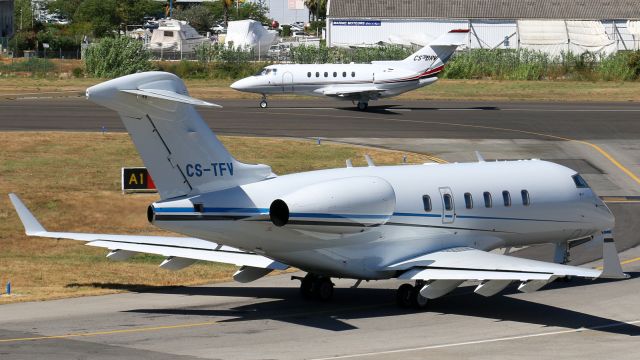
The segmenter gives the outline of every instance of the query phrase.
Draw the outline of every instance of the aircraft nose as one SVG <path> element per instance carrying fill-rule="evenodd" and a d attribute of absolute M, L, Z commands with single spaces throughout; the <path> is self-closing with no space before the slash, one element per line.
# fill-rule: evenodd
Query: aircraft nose
<path fill-rule="evenodd" d="M 613 229 L 615 222 L 615 217 L 611 210 L 608 207 L 600 198 L 596 197 L 595 206 L 598 210 L 598 219 L 599 225 L 598 223 L 600 229 Z"/>
<path fill-rule="evenodd" d="M 230 87 L 235 90 L 242 91 L 247 89 L 248 87 L 248 82 L 249 82 L 247 78 L 243 78 L 245 79 L 241 79 L 231 84 Z"/>

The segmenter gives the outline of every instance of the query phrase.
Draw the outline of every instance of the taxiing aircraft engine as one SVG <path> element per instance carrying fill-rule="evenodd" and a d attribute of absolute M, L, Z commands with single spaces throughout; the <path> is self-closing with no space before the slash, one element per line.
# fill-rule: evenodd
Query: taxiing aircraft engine
<path fill-rule="evenodd" d="M 346 234 L 362 232 L 366 230 L 386 223 L 394 212 L 396 201 L 395 193 L 392 186 L 384 179 L 377 177 L 348 177 L 319 183 L 307 186 L 273 201 L 269 210 L 270 220 L 278 227 L 317 232 Z"/>

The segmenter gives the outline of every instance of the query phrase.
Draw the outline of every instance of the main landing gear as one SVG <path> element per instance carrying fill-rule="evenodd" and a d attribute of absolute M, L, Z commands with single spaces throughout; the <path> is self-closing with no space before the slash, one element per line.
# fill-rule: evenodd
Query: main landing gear
<path fill-rule="evenodd" d="M 428 299 L 420 294 L 420 290 L 426 284 L 422 281 L 417 281 L 415 286 L 408 284 L 403 284 L 397 289 L 396 294 L 396 301 L 398 306 L 402 308 L 410 308 L 425 309 L 428 304 Z"/>
<path fill-rule="evenodd" d="M 301 281 L 300 292 L 303 298 L 308 299 L 316 299 L 325 302 L 331 300 L 333 295 L 334 285 L 329 277 L 322 276 L 309 273 L 304 277 L 292 276 L 292 280 L 296 279 Z"/>
<path fill-rule="evenodd" d="M 261 102 L 259 104 L 260 108 L 267 108 L 268 106 L 267 98 L 266 95 L 263 94 Z"/>
<path fill-rule="evenodd" d="M 359 101 L 357 105 L 357 108 L 361 111 L 366 111 L 368 107 L 368 102 L 360 101 Z"/>

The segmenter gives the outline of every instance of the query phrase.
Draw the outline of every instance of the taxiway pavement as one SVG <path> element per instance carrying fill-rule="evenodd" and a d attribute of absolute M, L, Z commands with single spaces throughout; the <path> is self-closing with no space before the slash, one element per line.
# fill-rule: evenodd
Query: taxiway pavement
<path fill-rule="evenodd" d="M 599 194 L 620 197 L 609 203 L 617 218 L 616 243 L 623 252 L 624 269 L 634 277 L 625 281 L 576 281 L 551 284 L 546 290 L 531 294 L 520 294 L 512 287 L 505 294 L 486 299 L 472 293 L 469 285 L 434 303 L 429 312 L 400 311 L 393 305 L 396 280 L 366 283 L 359 289 L 350 289 L 351 281 L 336 280 L 336 300 L 328 304 L 300 300 L 297 285 L 286 275 L 268 277 L 248 285 L 228 283 L 200 287 L 160 288 L 145 292 L 0 306 L 0 357 L 9 359 L 128 358 L 318 359 L 323 358 L 386 359 L 436 358 L 440 359 L 483 358 L 597 358 L 636 359 L 640 322 L 640 310 L 637 305 L 640 282 L 639 222 L 640 204 L 627 196 L 640 195 L 640 182 L 633 178 L 640 173 L 640 104 L 496 103 L 382 101 L 363 114 L 346 103 L 331 101 L 270 101 L 270 109 L 257 109 L 257 101 L 218 101 L 225 109 L 201 111 L 212 129 L 220 134 L 314 138 L 427 153 L 448 162 L 473 160 L 477 149 L 488 159 L 542 158 L 559 162 L 582 172 Z M 115 113 L 78 98 L 0 101 L 0 131 L 17 130 L 125 131 Z M 574 264 L 595 260 L 602 251 L 598 246 L 583 244 L 571 253 Z M 550 260 L 551 248 L 542 246 L 518 251 L 516 255 Z"/>

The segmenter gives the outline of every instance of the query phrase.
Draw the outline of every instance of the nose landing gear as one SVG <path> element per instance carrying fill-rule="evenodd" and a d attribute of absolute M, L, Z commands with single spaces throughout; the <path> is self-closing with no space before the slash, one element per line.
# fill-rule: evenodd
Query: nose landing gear
<path fill-rule="evenodd" d="M 266 95 L 263 94 L 261 102 L 259 104 L 260 108 L 267 108 L 268 106 L 267 98 Z"/>
<path fill-rule="evenodd" d="M 322 276 L 309 273 L 304 277 L 291 276 L 292 280 L 296 279 L 301 281 L 300 288 L 300 292 L 303 298 L 308 299 L 316 299 L 325 302 L 332 299 L 334 289 L 334 285 L 329 277 Z"/>

